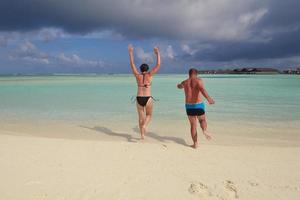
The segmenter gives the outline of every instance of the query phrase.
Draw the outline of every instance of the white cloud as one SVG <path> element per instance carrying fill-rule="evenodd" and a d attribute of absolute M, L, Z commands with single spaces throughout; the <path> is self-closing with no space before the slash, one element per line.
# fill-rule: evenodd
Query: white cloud
<path fill-rule="evenodd" d="M 192 49 L 188 44 L 182 44 L 181 47 L 182 51 L 187 54 L 189 55 L 193 55 L 198 51 L 196 49 Z"/>
<path fill-rule="evenodd" d="M 18 34 L 19 36 L 20 34 L 16 32 L 12 32 L 8 31 L 10 32 L 0 32 L 0 47 L 7 47 L 10 43 L 11 42 L 16 40 Z"/>
<path fill-rule="evenodd" d="M 30 63 L 35 63 L 48 65 L 50 63 L 58 65 L 63 65 L 73 67 L 104 67 L 105 63 L 101 60 L 93 60 L 81 58 L 79 55 L 75 54 L 69 55 L 64 54 L 66 53 L 61 53 L 58 55 L 51 55 L 41 51 L 32 43 L 28 41 L 27 41 L 18 46 L 18 47 L 10 56 L 11 61 L 12 60 L 21 60 L 26 61 Z"/>
<path fill-rule="evenodd" d="M 255 11 L 243 14 L 238 18 L 238 21 L 239 23 L 244 25 L 247 26 L 257 23 L 266 13 L 267 15 L 268 9 L 264 8 L 260 8 L 262 9 L 255 10 Z"/>
<path fill-rule="evenodd" d="M 5 37 L 0 35 L 0 47 L 4 47 L 7 46 L 8 42 L 8 38 Z"/>
<path fill-rule="evenodd" d="M 108 30 L 104 30 L 102 31 L 94 31 L 90 33 L 85 34 L 83 37 L 86 38 L 105 39 L 122 40 L 126 38 L 121 34 L 116 32 L 117 31 Z"/>
<path fill-rule="evenodd" d="M 26 41 L 26 42 L 20 45 L 19 48 L 20 51 L 26 53 L 32 52 L 37 50 L 36 46 L 32 43 L 28 41 Z"/>
<path fill-rule="evenodd" d="M 145 52 L 142 48 L 138 47 L 136 49 L 136 55 L 139 60 L 143 62 L 151 63 L 155 62 L 154 61 L 153 55 L 154 56 L 152 52 Z"/>
<path fill-rule="evenodd" d="M 135 49 L 135 53 L 138 60 L 142 62 L 147 63 L 154 64 L 152 63 L 156 62 L 156 58 L 154 52 L 155 51 L 149 51 L 149 52 L 144 50 L 144 49 L 140 47 L 136 47 Z M 159 49 L 161 57 L 164 60 L 168 59 L 169 60 L 174 60 L 176 55 L 175 50 L 174 50 L 172 45 L 160 44 L 162 45 L 153 45 L 155 46 L 159 46 Z"/>
<path fill-rule="evenodd" d="M 155 55 L 154 55 L 153 51 L 149 52 L 144 51 L 144 49 L 140 47 L 137 47 L 135 50 L 137 58 L 138 59 L 142 62 L 149 63 L 153 63 L 155 59 Z M 173 60 L 175 57 L 175 53 L 173 48 L 172 45 L 166 45 L 168 46 L 162 45 L 161 44 L 159 48 L 161 56 L 161 57 L 167 59 Z"/>
<path fill-rule="evenodd" d="M 41 41 L 48 42 L 61 38 L 68 38 L 72 36 L 61 29 L 55 28 L 44 28 L 36 30 L 23 32 L 13 31 L 0 31 L 0 47 L 5 47 L 11 44 L 18 44 L 23 43 L 27 41 Z"/>
<path fill-rule="evenodd" d="M 174 51 L 172 46 L 170 45 L 169 44 L 166 50 L 167 57 L 170 59 L 174 59 Z"/>
<path fill-rule="evenodd" d="M 71 65 L 76 66 L 86 66 L 99 67 L 103 67 L 105 63 L 103 61 L 99 60 L 92 60 L 84 59 L 79 56 L 76 54 L 69 55 L 69 56 L 64 53 L 60 53 L 57 57 L 58 61 L 63 64 Z"/>
<path fill-rule="evenodd" d="M 61 38 L 65 38 L 70 36 L 61 29 L 55 28 L 42 28 L 41 30 L 35 31 L 31 33 L 31 39 L 35 39 L 35 36 L 37 36 L 37 39 L 47 42 L 55 40 Z"/>
<path fill-rule="evenodd" d="M 38 50 L 36 46 L 32 43 L 28 41 L 26 41 L 26 42 L 20 45 L 19 46 L 17 50 L 10 56 L 10 59 L 15 60 L 22 60 L 37 63 L 44 64 L 48 64 L 50 63 L 49 58 L 49 56 L 45 53 Z"/>

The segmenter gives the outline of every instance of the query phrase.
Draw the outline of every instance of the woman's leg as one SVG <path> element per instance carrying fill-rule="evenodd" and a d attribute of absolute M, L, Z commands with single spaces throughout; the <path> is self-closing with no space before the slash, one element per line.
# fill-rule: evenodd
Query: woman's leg
<path fill-rule="evenodd" d="M 146 134 L 146 129 L 151 120 L 152 116 L 153 106 L 153 102 L 152 98 L 150 98 L 147 103 L 145 107 L 146 107 L 146 115 L 144 123 L 144 128 Z"/>
<path fill-rule="evenodd" d="M 139 127 L 142 141 L 144 139 L 145 131 L 144 127 L 145 119 L 145 111 L 144 107 L 141 106 L 137 103 L 136 103 L 138 115 L 139 121 L 138 120 L 139 124 Z"/>

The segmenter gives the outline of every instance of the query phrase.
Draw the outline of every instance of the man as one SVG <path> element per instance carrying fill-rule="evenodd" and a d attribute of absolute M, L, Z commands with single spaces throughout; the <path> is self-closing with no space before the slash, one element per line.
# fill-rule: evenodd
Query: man
<path fill-rule="evenodd" d="M 203 81 L 199 78 L 197 77 L 198 73 L 197 69 L 191 68 L 189 71 L 189 78 L 185 80 L 176 86 L 180 89 L 184 89 L 185 95 L 185 101 L 186 113 L 187 113 L 191 128 L 191 136 L 194 144 L 190 146 L 196 149 L 198 145 L 197 138 L 197 119 L 199 122 L 202 130 L 207 139 L 210 140 L 211 138 L 210 134 L 207 131 L 207 124 L 205 116 L 205 105 L 203 101 L 203 96 L 206 98 L 209 104 L 215 104 L 214 100 L 210 97 L 204 87 Z"/>

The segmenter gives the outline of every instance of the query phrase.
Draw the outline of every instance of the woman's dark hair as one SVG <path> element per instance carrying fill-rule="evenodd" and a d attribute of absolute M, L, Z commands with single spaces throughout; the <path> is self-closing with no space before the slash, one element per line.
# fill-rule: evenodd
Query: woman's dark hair
<path fill-rule="evenodd" d="M 143 74 L 143 72 L 147 72 L 149 70 L 149 66 L 147 64 L 143 63 L 140 67 L 140 70 Z"/>

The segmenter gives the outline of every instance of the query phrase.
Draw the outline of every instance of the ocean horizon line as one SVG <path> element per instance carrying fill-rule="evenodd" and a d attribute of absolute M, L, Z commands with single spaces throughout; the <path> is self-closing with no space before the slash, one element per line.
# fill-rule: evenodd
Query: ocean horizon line
<path fill-rule="evenodd" d="M 38 74 L 40 73 L 34 74 L 21 73 L 19 74 L 0 74 L 0 77 L 21 77 L 40 76 L 83 76 L 87 76 L 85 77 L 94 76 L 113 76 L 128 75 L 132 75 L 132 73 L 62 73 Z M 269 73 L 264 73 L 250 74 L 242 73 L 238 74 L 220 73 L 216 74 L 210 73 L 199 73 L 202 75 L 226 75 L 239 76 L 252 75 L 289 75 L 287 76 L 296 75 L 298 74 L 277 73 L 279 74 Z M 185 75 L 188 73 L 159 73 L 157 75 Z"/>

